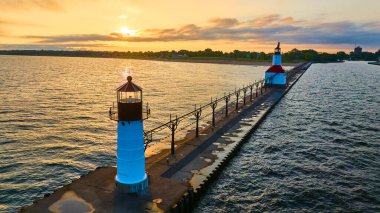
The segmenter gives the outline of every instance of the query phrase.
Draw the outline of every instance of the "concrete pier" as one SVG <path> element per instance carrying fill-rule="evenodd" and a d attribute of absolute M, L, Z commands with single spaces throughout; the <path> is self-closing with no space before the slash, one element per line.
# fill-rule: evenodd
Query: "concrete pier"
<path fill-rule="evenodd" d="M 380 62 L 368 62 L 368 64 L 376 65 L 380 65 Z"/>
<path fill-rule="evenodd" d="M 266 88 L 263 93 L 237 111 L 232 113 L 226 118 L 218 122 L 215 128 L 207 128 L 201 132 L 199 137 L 182 143 L 176 150 L 174 159 L 170 159 L 170 150 L 166 150 L 156 155 L 146 159 L 146 167 L 150 185 L 146 193 L 134 194 L 121 193 L 115 190 L 115 181 L 116 167 L 101 167 L 83 176 L 70 184 L 58 189 L 54 193 L 34 202 L 31 206 L 22 208 L 20 212 L 150 212 L 190 212 L 194 207 L 211 182 L 217 178 L 218 174 L 260 124 L 266 116 L 309 67 L 312 63 L 305 63 L 289 72 L 288 86 L 282 88 L 278 87 Z"/>

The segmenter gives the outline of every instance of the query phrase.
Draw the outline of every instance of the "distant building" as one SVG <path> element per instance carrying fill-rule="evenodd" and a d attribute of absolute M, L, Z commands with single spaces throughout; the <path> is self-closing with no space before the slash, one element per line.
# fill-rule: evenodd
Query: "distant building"
<path fill-rule="evenodd" d="M 356 46 L 354 50 L 354 54 L 356 55 L 360 55 L 362 52 L 362 48 L 360 46 Z"/>

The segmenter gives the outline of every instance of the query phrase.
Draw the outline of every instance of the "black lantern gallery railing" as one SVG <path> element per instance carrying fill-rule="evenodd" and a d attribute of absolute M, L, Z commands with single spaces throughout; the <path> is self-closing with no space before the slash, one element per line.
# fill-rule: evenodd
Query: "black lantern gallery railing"
<path fill-rule="evenodd" d="M 109 117 L 111 120 L 118 121 L 118 111 L 117 104 L 116 106 L 114 102 L 113 105 L 113 106 L 109 108 Z M 142 119 L 144 120 L 150 117 L 150 108 L 148 103 L 145 105 L 141 105 L 143 106 L 142 113 Z"/>

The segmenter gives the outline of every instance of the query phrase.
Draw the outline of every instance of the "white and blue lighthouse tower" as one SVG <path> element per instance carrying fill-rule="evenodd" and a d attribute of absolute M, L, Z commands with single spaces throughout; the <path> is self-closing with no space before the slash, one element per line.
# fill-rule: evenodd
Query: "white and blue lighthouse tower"
<path fill-rule="evenodd" d="M 145 157 L 144 153 L 145 149 L 144 144 L 143 117 L 143 112 L 142 89 L 138 86 L 132 83 L 132 77 L 128 76 L 126 83 L 117 88 L 117 107 L 114 106 L 110 108 L 109 114 L 111 119 L 117 121 L 117 170 L 116 181 L 117 189 L 124 192 L 133 193 L 143 192 L 148 186 L 148 180 L 145 168 Z M 144 114 L 147 118 L 149 113 Z M 147 112 L 150 111 L 147 107 Z"/>
<path fill-rule="evenodd" d="M 268 86 L 286 86 L 286 75 L 285 71 L 282 67 L 282 58 L 281 53 L 280 42 L 278 42 L 278 44 L 276 48 L 275 49 L 272 62 L 272 66 L 265 72 L 265 85 Z"/>

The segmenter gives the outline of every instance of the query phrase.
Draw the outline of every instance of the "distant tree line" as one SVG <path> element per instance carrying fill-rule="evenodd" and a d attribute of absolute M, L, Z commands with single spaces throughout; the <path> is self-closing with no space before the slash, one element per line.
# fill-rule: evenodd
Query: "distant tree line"
<path fill-rule="evenodd" d="M 82 50 L 74 51 L 52 50 L 0 50 L 0 54 L 5 55 L 20 55 L 43 56 L 55 56 L 78 57 L 90 57 L 113 58 L 147 59 L 210 59 L 233 60 L 256 61 L 271 61 L 273 53 L 269 53 L 250 51 L 245 51 L 235 50 L 231 52 L 215 51 L 209 48 L 198 51 L 181 50 L 177 51 L 160 51 L 156 52 L 150 51 L 141 52 L 143 51 L 136 52 L 126 51 L 128 52 L 112 51 L 86 51 Z M 378 60 L 380 56 L 380 50 L 375 53 L 367 52 L 363 52 L 359 54 L 355 54 L 352 52 L 348 54 L 342 51 L 332 54 L 322 52 L 318 52 L 314 50 L 303 50 L 293 49 L 293 50 L 283 53 L 283 61 L 288 62 L 310 61 L 319 62 L 335 62 L 345 60 Z"/>
<path fill-rule="evenodd" d="M 378 51 L 374 53 L 370 52 L 364 52 L 358 53 L 350 52 L 350 54 L 348 55 L 344 55 L 346 59 L 351 60 L 357 60 L 374 61 L 379 61 L 380 57 L 380 48 Z M 341 53 L 342 55 L 343 57 L 343 53 Z"/>

